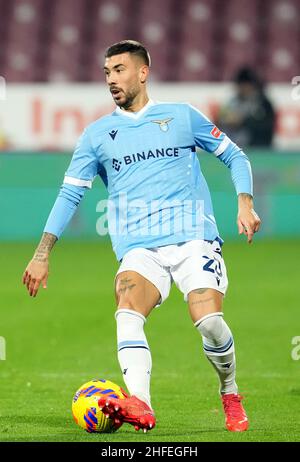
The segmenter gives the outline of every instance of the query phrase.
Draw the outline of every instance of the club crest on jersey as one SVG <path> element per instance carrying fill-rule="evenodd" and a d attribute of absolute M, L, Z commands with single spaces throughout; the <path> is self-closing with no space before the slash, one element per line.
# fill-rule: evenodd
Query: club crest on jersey
<path fill-rule="evenodd" d="M 151 122 L 158 124 L 160 128 L 163 132 L 167 132 L 169 130 L 169 126 L 168 124 L 174 119 L 172 118 L 166 118 L 168 119 L 158 120 L 152 120 Z"/>

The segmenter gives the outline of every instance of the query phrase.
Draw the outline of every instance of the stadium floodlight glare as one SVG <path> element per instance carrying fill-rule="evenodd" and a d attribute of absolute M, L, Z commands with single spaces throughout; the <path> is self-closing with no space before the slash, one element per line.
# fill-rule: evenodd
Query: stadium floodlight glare
<path fill-rule="evenodd" d="M 3 102 L 6 98 L 6 82 L 4 77 L 2 76 L 0 76 L 0 101 L 3 100 Z"/>

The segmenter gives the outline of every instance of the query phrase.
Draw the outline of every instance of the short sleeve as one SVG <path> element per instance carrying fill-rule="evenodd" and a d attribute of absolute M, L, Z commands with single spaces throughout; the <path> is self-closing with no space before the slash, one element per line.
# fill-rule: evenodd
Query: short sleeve
<path fill-rule="evenodd" d="M 95 152 L 92 146 L 88 129 L 85 129 L 79 139 L 75 148 L 73 156 L 69 166 L 65 174 L 64 180 L 64 184 L 69 184 L 77 186 L 81 186 L 91 188 L 93 180 L 97 175 L 99 167 L 99 163 Z"/>
<path fill-rule="evenodd" d="M 201 112 L 197 109 L 191 105 L 188 105 L 189 115 L 191 125 L 191 129 L 194 137 L 195 145 L 208 152 L 213 153 L 217 156 L 221 155 L 229 145 L 232 141 L 221 131 Z"/>

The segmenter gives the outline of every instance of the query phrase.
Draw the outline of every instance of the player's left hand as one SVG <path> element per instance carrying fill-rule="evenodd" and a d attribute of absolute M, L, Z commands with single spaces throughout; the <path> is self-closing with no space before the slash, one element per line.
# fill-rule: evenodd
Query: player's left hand
<path fill-rule="evenodd" d="M 237 221 L 238 228 L 239 234 L 244 234 L 247 236 L 249 245 L 252 242 L 254 233 L 258 232 L 261 224 L 261 220 L 253 208 L 241 207 L 238 214 Z"/>

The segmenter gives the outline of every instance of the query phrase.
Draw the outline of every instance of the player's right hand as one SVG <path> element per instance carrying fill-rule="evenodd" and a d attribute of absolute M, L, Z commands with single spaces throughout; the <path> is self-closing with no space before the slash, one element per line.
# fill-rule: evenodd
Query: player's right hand
<path fill-rule="evenodd" d="M 49 267 L 48 258 L 44 261 L 38 261 L 33 258 L 29 263 L 25 270 L 23 274 L 23 278 L 22 280 L 24 285 L 26 285 L 29 295 L 35 297 L 37 294 L 41 283 L 44 289 L 48 288 L 47 287 L 47 282 L 49 271 Z"/>

